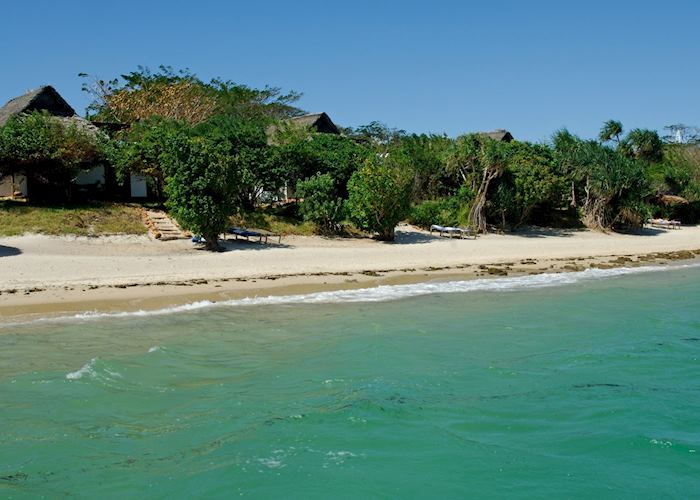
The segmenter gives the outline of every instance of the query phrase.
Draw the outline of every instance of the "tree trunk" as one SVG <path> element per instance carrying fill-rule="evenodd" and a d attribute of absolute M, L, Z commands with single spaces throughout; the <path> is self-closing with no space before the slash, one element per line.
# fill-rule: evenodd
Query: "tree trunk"
<path fill-rule="evenodd" d="M 384 241 L 394 241 L 395 237 L 395 228 L 391 227 L 393 228 L 389 228 L 385 229 L 378 233 L 378 239 Z"/>
<path fill-rule="evenodd" d="M 210 251 L 214 251 L 219 252 L 224 249 L 219 245 L 218 238 L 218 234 L 203 234 L 205 241 L 205 248 Z"/>
<path fill-rule="evenodd" d="M 500 172 L 498 169 L 490 169 L 486 168 L 484 172 L 481 184 L 468 215 L 468 219 L 471 226 L 475 227 L 478 232 L 487 232 L 487 227 L 484 210 L 487 199 L 488 189 L 491 180 L 498 176 Z"/>

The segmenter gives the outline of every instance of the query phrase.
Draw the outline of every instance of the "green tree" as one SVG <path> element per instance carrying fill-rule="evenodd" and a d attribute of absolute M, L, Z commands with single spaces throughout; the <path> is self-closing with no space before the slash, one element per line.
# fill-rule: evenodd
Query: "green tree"
<path fill-rule="evenodd" d="M 468 221 L 471 226 L 482 232 L 486 232 L 488 228 L 486 216 L 486 206 L 491 182 L 502 174 L 508 162 L 509 155 L 512 147 L 509 143 L 499 142 L 480 134 L 469 134 L 457 138 L 452 148 L 447 155 L 447 164 L 449 169 L 460 177 L 475 195 L 469 208 Z"/>
<path fill-rule="evenodd" d="M 411 179 L 402 171 L 385 159 L 368 159 L 364 166 L 355 172 L 350 179 L 348 186 L 349 196 L 347 204 L 348 212 L 351 219 L 360 229 L 378 233 L 378 239 L 393 241 L 395 236 L 395 226 L 409 214 L 410 208 L 410 201 Z"/>
<path fill-rule="evenodd" d="M 523 143 L 513 143 L 510 147 L 511 151 L 505 170 L 497 185 L 497 192 L 494 197 L 490 199 L 495 211 L 500 215 L 504 227 L 506 219 L 518 226 L 528 221 L 535 207 L 560 208 L 563 200 L 566 183 L 566 177 L 557 171 L 551 150 L 546 145 Z"/>
<path fill-rule="evenodd" d="M 204 137 L 190 137 L 184 134 L 177 134 L 170 138 L 167 152 L 162 156 L 163 168 L 166 176 L 165 188 L 167 195 L 167 207 L 183 228 L 204 237 L 208 250 L 220 250 L 218 239 L 219 235 L 226 231 L 230 218 L 237 210 L 236 199 L 239 176 L 234 160 L 225 147 Z"/>
<path fill-rule="evenodd" d="M 268 86 L 258 89 L 218 78 L 205 82 L 189 70 L 175 70 L 169 66 L 161 65 L 156 71 L 140 66 L 134 71 L 111 80 L 103 80 L 84 73 L 79 75 L 86 79 L 82 89 L 94 99 L 87 109 L 91 117 L 101 121 L 115 121 L 120 123 L 131 124 L 157 116 L 171 120 L 184 121 L 192 125 L 198 124 L 218 115 L 234 116 L 240 119 L 264 120 L 269 122 L 303 113 L 294 104 L 302 95 L 296 92 L 283 92 L 280 88 Z"/>
<path fill-rule="evenodd" d="M 135 124 L 112 142 L 108 154 L 109 158 L 115 169 L 117 178 L 123 181 L 131 174 L 138 174 L 147 178 L 158 200 L 162 200 L 164 195 L 164 186 L 165 174 L 163 168 L 164 155 L 170 151 L 172 138 L 178 134 L 192 135 L 192 128 L 186 123 L 154 116 L 141 122 Z"/>
<path fill-rule="evenodd" d="M 370 149 L 349 138 L 330 134 L 315 133 L 307 131 L 290 130 L 281 138 L 281 143 L 273 147 L 271 162 L 272 166 L 271 171 L 275 173 L 277 179 L 290 186 L 295 186 L 299 180 L 305 179 L 318 173 L 330 175 L 333 179 L 337 196 L 347 198 L 347 184 L 352 174 L 363 165 L 364 161 L 370 156 Z"/>
<path fill-rule="evenodd" d="M 53 117 L 44 112 L 33 112 L 26 115 L 10 118 L 0 130 L 0 175 L 22 173 L 33 180 L 36 186 L 44 185 L 44 196 L 56 198 L 70 196 L 70 184 L 81 170 L 87 170 L 106 161 L 105 154 L 107 139 L 103 134 L 89 125 L 78 120 L 69 120 Z"/>
<path fill-rule="evenodd" d="M 605 122 L 599 133 L 599 138 L 601 142 L 607 142 L 613 140 L 618 144 L 620 143 L 620 139 L 623 132 L 623 126 L 621 122 L 612 119 Z"/>
<path fill-rule="evenodd" d="M 411 173 L 413 180 L 412 198 L 414 202 L 426 200 L 431 200 L 456 193 L 461 183 L 456 181 L 455 177 L 448 173 L 445 157 L 452 145 L 452 140 L 444 135 L 420 135 L 412 134 L 399 137 L 388 149 L 387 153 L 392 159 L 393 163 Z"/>
<path fill-rule="evenodd" d="M 553 141 L 557 160 L 561 163 L 563 169 L 569 171 L 572 178 L 584 195 L 584 201 L 582 209 L 583 221 L 586 226 L 596 229 L 608 229 L 617 223 L 640 224 L 644 217 L 645 206 L 643 200 L 649 195 L 649 186 L 644 167 L 642 163 L 596 141 L 584 141 L 564 130 L 556 133 Z"/>
<path fill-rule="evenodd" d="M 622 153 L 629 157 L 649 163 L 656 163 L 662 160 L 663 156 L 663 143 L 657 132 L 651 130 L 641 129 L 635 129 L 630 131 L 626 138 L 620 143 L 619 147 Z"/>
<path fill-rule="evenodd" d="M 304 220 L 316 223 L 323 232 L 331 233 L 338 232 L 344 216 L 344 200 L 337 196 L 333 178 L 328 174 L 319 174 L 298 182 L 296 192 L 298 197 L 302 199 L 299 210 Z"/>
<path fill-rule="evenodd" d="M 264 122 L 239 117 L 232 115 L 218 115 L 194 128 L 196 134 L 206 136 L 224 148 L 235 164 L 240 175 L 238 193 L 238 202 L 245 210 L 252 210 L 256 205 L 261 194 L 266 191 L 273 191 L 279 187 L 280 181 L 272 165 Z"/>

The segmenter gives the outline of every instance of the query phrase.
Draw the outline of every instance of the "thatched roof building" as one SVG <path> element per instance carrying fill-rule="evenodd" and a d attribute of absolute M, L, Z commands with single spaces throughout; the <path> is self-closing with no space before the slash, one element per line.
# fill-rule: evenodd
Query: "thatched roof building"
<path fill-rule="evenodd" d="M 504 129 L 498 129 L 488 132 L 480 132 L 481 135 L 489 137 L 494 140 L 501 142 L 510 142 L 514 140 L 512 134 L 508 131 Z"/>
<path fill-rule="evenodd" d="M 84 131 L 97 134 L 98 128 L 89 121 L 77 115 L 75 111 L 52 86 L 43 86 L 8 101 L 0 110 L 0 127 L 5 125 L 10 118 L 34 111 L 45 111 L 50 115 L 54 117 L 67 126 L 74 125 Z"/>
<path fill-rule="evenodd" d="M 77 116 L 75 111 L 52 86 L 43 86 L 8 101 L 0 110 L 0 126 L 4 126 L 8 119 L 11 117 L 34 111 L 47 111 L 50 115 L 67 118 Z"/>
<path fill-rule="evenodd" d="M 308 114 L 288 119 L 282 121 L 282 126 L 276 125 L 271 125 L 266 131 L 269 144 L 276 144 L 277 134 L 279 130 L 284 130 L 285 125 L 300 129 L 309 128 L 318 133 L 324 133 L 337 135 L 341 134 L 340 130 L 325 112 Z"/>
<path fill-rule="evenodd" d="M 309 127 L 320 133 L 326 133 L 340 135 L 340 131 L 330 118 L 325 112 L 308 114 L 302 116 L 291 118 L 290 121 L 294 125 L 302 127 Z"/>

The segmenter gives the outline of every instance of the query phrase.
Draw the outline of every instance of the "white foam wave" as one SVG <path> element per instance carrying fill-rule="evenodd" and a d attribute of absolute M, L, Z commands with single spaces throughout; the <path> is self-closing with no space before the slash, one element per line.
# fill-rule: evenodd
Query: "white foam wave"
<path fill-rule="evenodd" d="M 252 297 L 215 302 L 205 300 L 161 309 L 115 312 L 87 312 L 74 315 L 55 318 L 43 318 L 32 321 L 91 320 L 105 318 L 141 317 L 167 315 L 215 307 L 236 307 L 270 305 L 321 304 L 367 302 L 383 302 L 434 294 L 444 294 L 478 292 L 508 292 L 526 289 L 553 287 L 627 275 L 700 267 L 699 263 L 671 266 L 643 266 L 631 268 L 589 269 L 580 272 L 550 273 L 512 277 L 492 278 L 456 281 L 438 281 L 399 285 L 384 285 L 376 287 L 281 296 L 272 296 Z"/>
<path fill-rule="evenodd" d="M 71 380 L 78 380 L 82 378 L 86 375 L 93 377 L 95 376 L 94 366 L 98 358 L 92 358 L 89 362 L 84 365 L 79 369 L 73 372 L 66 374 L 66 379 Z"/>

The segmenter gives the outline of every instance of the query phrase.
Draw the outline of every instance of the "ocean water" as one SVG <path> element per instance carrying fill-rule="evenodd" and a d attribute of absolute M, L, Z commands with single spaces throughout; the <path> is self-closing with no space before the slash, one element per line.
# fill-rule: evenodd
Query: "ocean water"
<path fill-rule="evenodd" d="M 700 268 L 689 266 L 662 270 L 615 270 L 466 282 L 440 283 L 234 302 L 216 306 L 206 303 L 154 313 L 83 316 L 0 326 L 0 498 L 73 497 L 128 498 L 574 498 L 690 498 L 700 496 Z"/>

